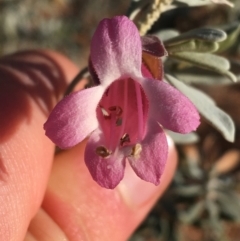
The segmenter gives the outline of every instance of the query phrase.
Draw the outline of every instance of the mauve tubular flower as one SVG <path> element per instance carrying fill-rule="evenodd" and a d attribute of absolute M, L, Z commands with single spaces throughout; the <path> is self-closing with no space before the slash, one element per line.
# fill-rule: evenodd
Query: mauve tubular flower
<path fill-rule="evenodd" d="M 100 85 L 70 94 L 57 104 L 44 126 L 48 137 L 61 148 L 69 148 L 77 144 L 90 135 L 85 152 L 85 162 L 94 180 L 100 185 L 106 188 L 115 188 L 123 178 L 126 160 L 128 160 L 135 173 L 142 179 L 152 183 L 158 186 L 167 159 L 168 147 L 163 127 L 178 133 L 187 133 L 196 129 L 199 124 L 199 115 L 192 103 L 186 97 L 173 87 L 164 81 L 153 79 L 152 75 L 142 63 L 142 51 L 144 47 L 137 29 L 133 22 L 126 17 L 121 16 L 110 19 L 105 19 L 100 22 L 92 39 L 90 60 Z"/>

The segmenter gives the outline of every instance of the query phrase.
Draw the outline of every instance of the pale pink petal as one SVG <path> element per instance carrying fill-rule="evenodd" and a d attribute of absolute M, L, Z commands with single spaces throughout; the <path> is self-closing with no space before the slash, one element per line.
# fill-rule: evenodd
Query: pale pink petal
<path fill-rule="evenodd" d="M 96 30 L 93 36 L 91 43 L 91 50 L 90 56 L 93 67 L 99 77 L 100 81 L 103 85 L 109 85 L 113 81 L 122 77 L 126 77 L 134 75 L 141 76 L 141 64 L 142 52 L 141 41 L 139 33 L 134 23 L 125 16 L 120 16 L 110 19 L 105 19 L 101 21 Z"/>
<path fill-rule="evenodd" d="M 196 129 L 200 123 L 199 119 L 200 119 L 198 112 L 195 107 L 190 100 L 179 91 L 173 87 L 169 84 L 162 81 L 158 81 L 150 79 L 143 79 L 138 82 L 141 82 L 150 104 L 149 105 L 150 109 L 149 116 L 159 122 L 164 128 L 180 133 L 188 133 Z"/>
<path fill-rule="evenodd" d="M 104 158 L 100 157 L 96 152 L 97 147 L 103 146 L 104 139 L 103 138 L 100 130 L 95 130 L 92 134 L 89 139 L 85 151 L 85 162 L 93 179 L 101 186 L 107 188 L 112 189 L 116 187 L 122 179 L 124 175 L 125 163 L 125 159 L 123 153 L 117 150 L 108 157 Z"/>
<path fill-rule="evenodd" d="M 102 96 L 104 89 L 100 86 L 98 86 L 73 93 L 66 97 L 58 103 L 51 113 L 47 121 L 44 125 L 44 128 L 48 137 L 57 145 L 61 148 L 69 148 L 79 143 L 85 138 L 94 130 L 98 127 L 98 121 L 96 117 L 96 111 L 97 105 Z"/>
<path fill-rule="evenodd" d="M 155 122 L 151 122 L 148 126 L 148 132 L 144 140 L 140 143 L 142 147 L 142 150 L 138 158 L 128 157 L 129 162 L 136 174 L 142 179 L 157 185 L 160 183 L 160 178 L 164 170 L 164 169 L 168 154 L 168 147 L 167 140 L 165 134 L 160 126 Z"/>

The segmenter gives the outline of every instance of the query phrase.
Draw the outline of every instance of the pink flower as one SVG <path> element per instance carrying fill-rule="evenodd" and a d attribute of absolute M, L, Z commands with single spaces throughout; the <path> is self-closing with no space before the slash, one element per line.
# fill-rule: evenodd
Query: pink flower
<path fill-rule="evenodd" d="M 100 22 L 92 39 L 90 60 L 93 68 L 100 82 L 98 86 L 73 93 L 59 102 L 50 115 L 44 126 L 47 136 L 61 148 L 69 148 L 77 144 L 90 135 L 85 152 L 85 162 L 94 180 L 100 185 L 106 188 L 114 188 L 123 179 L 126 160 L 128 160 L 136 174 L 142 179 L 157 185 L 163 172 L 168 153 L 168 147 L 166 137 L 162 128 L 166 128 L 178 133 L 187 133 L 196 129 L 199 124 L 199 115 L 192 103 L 180 92 L 167 83 L 152 78 L 150 72 L 142 64 L 142 43 L 138 31 L 133 22 L 126 17 L 122 16 L 109 19 L 105 19 Z"/>

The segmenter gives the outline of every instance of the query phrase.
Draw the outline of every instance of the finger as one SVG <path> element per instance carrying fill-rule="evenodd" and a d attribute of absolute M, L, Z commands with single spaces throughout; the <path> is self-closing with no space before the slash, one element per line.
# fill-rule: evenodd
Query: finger
<path fill-rule="evenodd" d="M 169 155 L 165 171 L 161 179 L 161 184 L 157 187 L 150 183 L 145 182 L 138 178 L 127 165 L 124 179 L 116 189 L 110 190 L 101 187 L 93 181 L 86 167 L 83 159 L 85 146 L 85 142 L 80 144 L 73 149 L 63 152 L 56 156 L 50 181 L 43 203 L 43 210 L 34 219 L 30 227 L 29 231 L 34 238 L 42 241 L 49 240 L 53 241 L 61 240 L 80 241 L 78 240 L 105 241 L 111 240 L 120 241 L 125 241 L 142 220 L 158 198 L 163 193 L 173 176 L 176 166 L 177 155 L 172 141 L 169 139 Z M 26 238 L 26 241 L 31 240 Z"/>
<path fill-rule="evenodd" d="M 22 241 L 24 237 L 31 218 L 34 216 L 42 200 L 45 190 L 51 167 L 54 150 L 54 146 L 51 141 L 46 138 L 42 127 L 50 111 L 56 103 L 56 99 L 60 98 L 68 83 L 76 74 L 78 70 L 71 62 L 62 56 L 52 52 L 36 51 L 26 51 L 5 57 L 0 60 L 0 125 L 0 207 L 0 236 L 2 240 Z"/>

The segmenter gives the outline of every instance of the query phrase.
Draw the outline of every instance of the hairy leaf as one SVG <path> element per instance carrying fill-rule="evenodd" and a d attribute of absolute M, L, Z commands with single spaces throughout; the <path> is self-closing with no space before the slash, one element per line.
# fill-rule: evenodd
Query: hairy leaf
<path fill-rule="evenodd" d="M 195 143 L 199 141 L 199 136 L 194 132 L 193 132 L 186 134 L 182 134 L 173 132 L 169 130 L 166 131 L 168 135 L 172 138 L 175 143 L 175 144 L 182 145 L 193 143 Z"/>
<path fill-rule="evenodd" d="M 217 199 L 222 212 L 230 217 L 235 221 L 240 221 L 240 200 L 238 196 L 236 194 L 232 193 L 222 193 L 218 192 L 218 199 Z"/>
<path fill-rule="evenodd" d="M 216 4 L 225 4 L 231 7 L 235 6 L 230 1 L 224 0 L 175 0 L 177 1 L 173 2 L 179 6 L 190 6 L 192 7 L 197 6 L 201 6 L 215 3 Z"/>
<path fill-rule="evenodd" d="M 238 81 L 237 80 L 236 76 L 232 73 L 228 71 L 230 67 L 230 64 L 228 60 L 222 57 L 208 53 L 201 53 L 183 52 L 175 52 L 175 53 L 171 55 L 171 57 L 188 62 L 202 68 L 205 68 L 224 75 L 234 82 Z"/>
<path fill-rule="evenodd" d="M 192 197 L 199 196 L 204 193 L 204 190 L 202 186 L 200 185 L 196 185 L 197 184 L 193 185 L 187 186 L 182 186 L 174 188 L 174 193 L 180 196 L 185 197 Z"/>
<path fill-rule="evenodd" d="M 214 52 L 219 49 L 219 44 L 216 42 L 211 42 L 196 40 L 189 40 L 191 41 L 184 42 L 174 45 L 166 46 L 167 51 L 169 54 L 173 54 L 176 52 L 194 52 L 203 53 Z"/>
<path fill-rule="evenodd" d="M 190 207 L 189 210 L 180 212 L 179 219 L 184 222 L 187 223 L 192 223 L 200 218 L 205 208 L 205 203 L 203 200 Z"/>
<path fill-rule="evenodd" d="M 216 106 L 214 102 L 211 98 L 201 91 L 196 89 L 181 82 L 173 76 L 166 74 L 165 76 L 170 83 L 178 89 L 190 99 L 204 118 L 224 136 L 224 138 L 230 142 L 234 142 L 235 130 L 235 126 L 230 116 L 222 110 Z"/>
<path fill-rule="evenodd" d="M 218 52 L 222 52 L 226 50 L 235 44 L 240 33 L 240 27 L 239 22 L 235 22 L 225 27 L 227 33 L 227 37 L 223 42 L 219 43 L 219 47 Z"/>
<path fill-rule="evenodd" d="M 223 30 L 212 28 L 197 28 L 181 34 L 181 35 L 175 37 L 168 40 L 163 43 L 168 46 L 171 45 L 173 45 L 188 41 L 193 39 L 198 40 L 210 42 L 220 42 L 226 39 L 227 35 L 226 34 Z"/>

